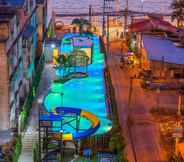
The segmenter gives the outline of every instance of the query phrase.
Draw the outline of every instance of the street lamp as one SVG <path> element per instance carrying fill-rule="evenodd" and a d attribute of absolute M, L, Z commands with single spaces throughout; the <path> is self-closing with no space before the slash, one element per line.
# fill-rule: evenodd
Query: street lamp
<path fill-rule="evenodd" d="M 178 102 L 177 111 L 177 115 L 179 119 L 180 120 L 176 122 L 177 128 L 180 128 L 182 131 L 181 120 L 180 122 L 181 113 L 182 101 L 182 97 L 184 94 L 184 87 L 182 86 L 179 91 Z M 178 155 L 178 145 L 180 137 L 179 136 L 175 138 L 175 154 Z"/>
<path fill-rule="evenodd" d="M 182 101 L 182 97 L 184 94 L 184 89 L 182 86 L 179 91 L 178 101 L 178 105 L 177 114 L 179 117 L 181 115 L 181 111 Z"/>
<path fill-rule="evenodd" d="M 62 148 L 63 144 L 63 130 L 62 125 L 62 121 L 61 119 L 61 124 L 60 137 L 60 154 L 63 155 L 63 146 Z"/>
<path fill-rule="evenodd" d="M 156 89 L 157 97 L 157 111 L 159 111 L 159 100 L 160 88 L 158 88 Z"/>

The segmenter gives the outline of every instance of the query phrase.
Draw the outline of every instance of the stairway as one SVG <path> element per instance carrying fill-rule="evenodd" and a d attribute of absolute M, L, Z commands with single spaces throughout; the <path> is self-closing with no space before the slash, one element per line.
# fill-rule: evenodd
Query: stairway
<path fill-rule="evenodd" d="M 29 131 L 29 128 L 24 135 L 22 139 L 22 152 L 18 162 L 33 162 L 33 157 L 32 153 L 33 151 L 33 147 L 36 142 L 38 142 L 38 132 L 34 131 Z"/>
<path fill-rule="evenodd" d="M 27 151 L 31 152 L 30 151 L 32 152 L 32 148 L 35 143 L 38 142 L 38 132 L 30 132 L 32 133 L 26 132 L 22 140 L 22 150 L 27 152 Z"/>

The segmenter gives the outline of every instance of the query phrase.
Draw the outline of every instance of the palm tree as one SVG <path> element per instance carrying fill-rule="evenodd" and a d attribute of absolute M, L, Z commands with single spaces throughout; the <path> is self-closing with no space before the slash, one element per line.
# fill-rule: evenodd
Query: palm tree
<path fill-rule="evenodd" d="M 173 0 L 173 1 L 171 5 L 172 11 L 173 9 L 172 14 L 172 21 L 175 20 L 177 20 L 177 25 L 178 27 L 182 27 L 183 26 L 184 18 L 184 0 Z"/>
<path fill-rule="evenodd" d="M 67 56 L 65 55 L 59 55 L 59 57 L 57 61 L 58 61 L 60 67 L 65 67 L 67 63 Z"/>
<path fill-rule="evenodd" d="M 89 27 L 90 25 L 89 21 L 85 19 L 81 18 L 80 19 L 78 18 L 74 19 L 73 18 L 72 25 L 77 25 L 75 26 L 79 27 L 79 32 L 82 33 L 84 28 L 84 26 L 85 26 Z"/>

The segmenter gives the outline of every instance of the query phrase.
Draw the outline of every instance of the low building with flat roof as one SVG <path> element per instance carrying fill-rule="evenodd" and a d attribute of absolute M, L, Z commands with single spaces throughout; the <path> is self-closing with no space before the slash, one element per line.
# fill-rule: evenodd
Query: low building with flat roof
<path fill-rule="evenodd" d="M 151 69 L 154 75 L 159 76 L 161 76 L 171 78 L 184 78 L 184 48 L 180 47 L 177 47 L 174 42 L 163 36 L 143 35 L 142 38 L 143 51 L 142 54 L 143 61 L 147 66 L 147 68 Z"/>

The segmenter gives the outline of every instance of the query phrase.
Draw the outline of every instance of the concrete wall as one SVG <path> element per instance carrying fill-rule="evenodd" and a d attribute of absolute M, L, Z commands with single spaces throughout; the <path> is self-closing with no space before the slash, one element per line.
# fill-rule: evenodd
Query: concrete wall
<path fill-rule="evenodd" d="M 150 67 L 153 72 L 153 73 L 155 76 L 159 76 L 169 78 L 174 78 L 179 77 L 184 78 L 184 65 L 173 64 L 165 63 L 167 62 L 157 61 L 150 61 Z"/>
<path fill-rule="evenodd" d="M 171 63 L 164 62 L 164 60 L 162 61 L 163 60 L 158 61 L 154 60 L 149 60 L 148 57 L 147 51 L 146 51 L 143 46 L 143 48 L 141 48 L 141 58 L 142 64 L 145 70 L 146 69 L 151 69 L 152 71 L 154 76 L 159 77 L 172 78 L 181 77 L 179 78 L 184 78 L 184 65 L 182 65 Z"/>

